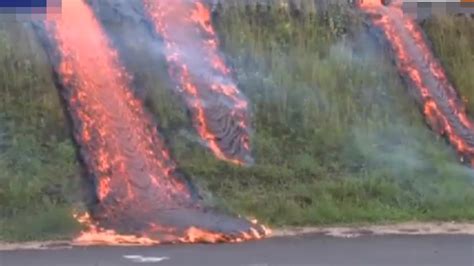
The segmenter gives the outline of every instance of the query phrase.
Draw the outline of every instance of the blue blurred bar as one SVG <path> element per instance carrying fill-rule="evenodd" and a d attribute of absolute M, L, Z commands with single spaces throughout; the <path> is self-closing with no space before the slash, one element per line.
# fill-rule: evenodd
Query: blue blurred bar
<path fill-rule="evenodd" d="M 0 0 L 0 8 L 21 8 L 19 9 L 28 8 L 46 8 L 47 6 L 47 0 Z"/>
<path fill-rule="evenodd" d="M 60 9 L 61 4 L 61 0 L 0 0 L 0 20 L 9 20 L 13 18 L 17 19 L 20 18 L 43 18 L 38 16 L 46 15 L 47 13 L 56 12 Z"/>

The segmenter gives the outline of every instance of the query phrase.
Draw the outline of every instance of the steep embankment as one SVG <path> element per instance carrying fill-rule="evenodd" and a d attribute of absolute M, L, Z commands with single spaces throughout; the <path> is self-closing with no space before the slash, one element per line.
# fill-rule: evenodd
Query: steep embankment
<path fill-rule="evenodd" d="M 255 166 L 242 169 L 217 160 L 204 149 L 181 100 L 173 91 L 173 81 L 168 77 L 165 59 L 149 37 L 142 20 L 124 15 L 130 12 L 108 12 L 96 9 L 111 38 L 125 46 L 120 57 L 134 78 L 134 86 L 160 124 L 160 130 L 178 164 L 203 191 L 208 202 L 247 215 L 251 215 L 274 225 L 310 225 L 314 224 L 395 221 L 416 219 L 456 220 L 473 219 L 474 188 L 471 184 L 472 173 L 458 163 L 452 149 L 425 126 L 423 118 L 398 77 L 397 71 L 386 54 L 361 27 L 361 17 L 349 10 L 332 6 L 325 12 L 291 10 L 284 7 L 217 7 L 213 18 L 224 53 L 239 87 L 248 98 L 252 109 L 252 142 Z M 13 239 L 49 238 L 73 231 L 75 227 L 67 212 L 82 199 L 77 192 L 79 173 L 57 93 L 49 77 L 51 71 L 34 36 L 17 25 L 3 27 L 0 87 L 1 132 L 3 137 L 0 144 L 0 238 Z M 444 54 L 439 51 L 458 89 L 463 93 L 469 90 L 463 83 L 471 81 L 449 64 L 466 57 L 456 49 Z M 435 37 L 436 27 L 427 31 Z M 452 34 L 454 27 L 442 30 Z M 27 42 L 32 46 L 22 47 Z"/>
<path fill-rule="evenodd" d="M 466 103 L 468 109 L 471 113 L 474 109 L 474 79 L 472 75 L 474 67 L 474 35 L 473 18 L 462 17 L 433 17 L 426 20 L 422 25 L 434 49 L 434 53 L 439 57 L 449 77 L 459 92 L 463 97 Z"/>
<path fill-rule="evenodd" d="M 51 78 L 51 68 L 32 31 L 26 29 L 18 23 L 2 23 L 0 33 L 0 129 L 2 137 L 0 143 L 0 238 L 13 239 L 51 238 L 67 236 L 77 228 L 71 216 L 71 207 L 82 200 L 78 192 L 80 177 L 72 144 L 60 100 Z"/>
<path fill-rule="evenodd" d="M 259 167 L 268 166 L 265 172 L 238 172 L 232 184 L 222 189 L 223 195 L 234 194 L 238 199 L 242 191 L 248 191 L 236 205 L 249 210 L 262 210 L 262 216 L 271 218 L 272 222 L 304 223 L 365 220 L 424 218 L 439 218 L 448 214 L 453 217 L 472 212 L 466 203 L 472 200 L 470 188 L 461 184 L 469 184 L 470 170 L 458 165 L 454 155 L 422 122 L 422 117 L 400 80 L 395 69 L 384 52 L 357 28 L 359 18 L 346 10 L 332 9 L 326 17 L 314 17 L 303 12 L 286 13 L 283 9 L 256 8 L 252 10 L 227 9 L 216 20 L 219 26 L 224 49 L 230 56 L 245 94 L 254 101 L 257 132 L 255 138 L 257 158 L 261 158 Z M 238 179 L 240 175 L 254 177 L 246 180 Z M 459 191 L 463 196 L 455 193 L 451 196 L 449 191 Z M 250 195 L 260 195 L 256 199 Z"/>

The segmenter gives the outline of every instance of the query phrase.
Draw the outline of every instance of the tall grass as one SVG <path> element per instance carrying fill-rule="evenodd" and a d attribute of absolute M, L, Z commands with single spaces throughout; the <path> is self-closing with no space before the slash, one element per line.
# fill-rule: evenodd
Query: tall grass
<path fill-rule="evenodd" d="M 252 102 L 254 136 L 253 142 L 256 165 L 249 168 L 237 168 L 215 161 L 211 156 L 202 156 L 202 151 L 194 145 L 191 138 L 176 134 L 172 134 L 173 150 L 181 165 L 195 180 L 214 194 L 217 202 L 238 212 L 257 217 L 264 221 L 278 225 L 303 225 L 314 224 L 393 221 L 415 219 L 473 219 L 474 212 L 470 206 L 474 202 L 471 170 L 459 165 L 451 148 L 426 127 L 417 107 L 400 81 L 397 72 L 385 54 L 363 33 L 360 18 L 343 6 L 333 6 L 320 16 L 310 12 L 302 13 L 284 7 L 274 8 L 256 5 L 220 8 L 214 18 L 228 63 L 233 67 L 240 88 Z"/>
<path fill-rule="evenodd" d="M 70 208 L 72 201 L 77 200 L 70 195 L 76 195 L 77 167 L 74 154 L 74 150 L 65 126 L 65 121 L 57 93 L 51 79 L 50 68 L 30 32 L 17 23 L 7 23 L 1 26 L 0 35 L 0 132 L 1 137 L 0 142 L 0 240 L 13 238 L 24 240 L 53 237 L 56 225 L 46 231 L 44 230 L 52 220 L 56 220 L 57 229 L 63 228 L 71 230 L 74 226 Z"/>
<path fill-rule="evenodd" d="M 456 88 L 468 103 L 467 105 L 470 111 L 474 111 L 474 79 L 472 75 L 474 67 L 474 19 L 465 17 L 444 16 L 442 17 L 433 17 L 427 20 L 423 26 L 434 48 L 436 55 L 438 55 L 446 69 L 449 76 L 453 82 Z"/>
<path fill-rule="evenodd" d="M 252 107 L 252 144 L 257 164 L 247 168 L 236 167 L 217 160 L 202 147 L 179 97 L 172 92 L 173 82 L 167 78 L 165 60 L 152 61 L 134 39 L 130 43 L 128 58 L 123 58 L 128 71 L 135 76 L 134 85 L 155 118 L 180 167 L 200 188 L 206 200 L 217 207 L 256 217 L 273 225 L 302 225 L 396 221 L 416 219 L 457 220 L 474 219 L 472 172 L 458 163 L 452 149 L 426 127 L 416 105 L 400 82 L 398 74 L 388 58 L 363 30 L 360 17 L 342 5 L 331 5 L 326 9 L 303 8 L 301 12 L 285 5 L 266 7 L 256 5 L 219 7 L 214 15 L 214 23 L 221 41 L 221 48 L 240 88 L 248 97 Z M 69 214 L 72 207 L 80 201 L 77 182 L 79 172 L 57 92 L 50 78 L 50 68 L 32 33 L 16 24 L 1 25 L 0 36 L 0 239 L 35 239 L 67 236 L 78 227 Z M 432 41 L 458 87 L 469 98 L 469 69 L 458 66 L 472 63 L 464 50 L 473 46 L 463 41 L 463 49 L 437 48 L 448 45 L 448 37 L 441 37 Z M 427 27 L 429 36 L 453 36 L 458 29 L 443 20 L 436 20 L 441 26 Z M 121 25 L 115 25 L 114 31 L 120 35 Z"/>

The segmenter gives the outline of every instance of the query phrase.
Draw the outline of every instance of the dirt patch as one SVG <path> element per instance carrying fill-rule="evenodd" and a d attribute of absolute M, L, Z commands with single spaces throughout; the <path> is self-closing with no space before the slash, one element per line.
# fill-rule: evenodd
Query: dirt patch
<path fill-rule="evenodd" d="M 62 249 L 66 249 L 74 247 L 70 241 L 47 241 L 45 242 L 34 242 L 12 243 L 8 243 L 0 242 L 0 251 L 26 250 L 41 250 Z"/>
<path fill-rule="evenodd" d="M 351 226 L 343 227 L 315 227 L 293 228 L 275 229 L 272 235 L 274 237 L 294 236 L 306 234 L 319 234 L 328 236 L 348 238 L 349 237 L 356 237 L 368 235 L 474 235 L 474 224 L 470 223 L 429 223 L 409 222 L 408 223 L 381 225 Z"/>

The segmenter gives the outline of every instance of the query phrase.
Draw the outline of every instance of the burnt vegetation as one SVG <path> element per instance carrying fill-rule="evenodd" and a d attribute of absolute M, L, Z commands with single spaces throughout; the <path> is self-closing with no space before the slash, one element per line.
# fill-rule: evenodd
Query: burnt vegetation
<path fill-rule="evenodd" d="M 390 58 L 363 26 L 363 16 L 343 5 L 330 5 L 324 10 L 291 6 L 242 5 L 236 6 L 216 5 L 213 17 L 220 41 L 220 46 L 239 88 L 248 99 L 251 107 L 252 148 L 255 164 L 250 167 L 238 167 L 215 159 L 211 153 L 204 150 L 180 99 L 173 91 L 173 84 L 165 74 L 156 75 L 155 71 L 166 72 L 166 61 L 151 66 L 140 62 L 150 62 L 137 56 L 133 73 L 146 91 L 140 95 L 158 122 L 160 129 L 180 167 L 198 186 L 205 200 L 217 207 L 256 217 L 272 225 L 312 225 L 334 223 L 356 223 L 413 220 L 474 220 L 474 189 L 471 170 L 460 165 L 452 148 L 427 127 L 415 103 L 404 86 Z M 81 209 L 80 171 L 60 101 L 51 77 L 51 67 L 30 29 L 19 24 L 2 24 L 0 42 L 0 240 L 23 240 L 44 238 L 67 237 L 79 228 L 71 216 L 71 209 Z M 422 24 L 457 90 L 466 99 L 469 111 L 474 110 L 472 70 L 474 66 L 474 23 L 468 18 L 429 18 Z M 137 55 L 146 56 L 146 52 L 136 47 Z"/>

